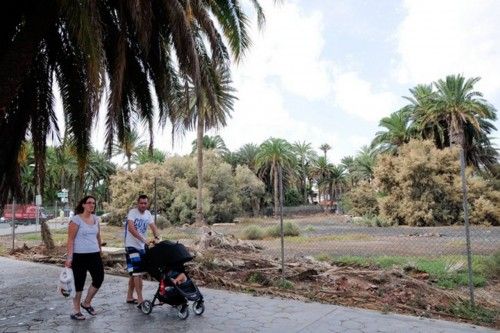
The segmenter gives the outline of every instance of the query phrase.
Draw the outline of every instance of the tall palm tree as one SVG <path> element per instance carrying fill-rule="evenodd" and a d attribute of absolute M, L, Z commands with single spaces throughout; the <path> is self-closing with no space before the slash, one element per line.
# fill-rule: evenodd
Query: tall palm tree
<path fill-rule="evenodd" d="M 92 149 L 89 157 L 89 161 L 84 172 L 84 193 L 92 193 L 96 198 L 99 203 L 110 200 L 108 190 L 111 176 L 116 173 L 116 167 L 109 159 L 106 153 Z"/>
<path fill-rule="evenodd" d="M 351 189 L 352 188 L 358 184 L 359 179 L 355 171 L 355 159 L 351 156 L 347 156 L 343 158 L 342 157 L 341 163 L 342 167 L 347 171 L 347 178 Z"/>
<path fill-rule="evenodd" d="M 298 171 L 300 183 L 300 187 L 302 188 L 303 196 L 303 204 L 307 204 L 307 182 L 307 178 L 308 170 L 312 162 L 317 159 L 317 155 L 313 148 L 311 143 L 301 142 L 295 142 L 292 146 L 293 150 L 296 155 L 298 164 Z"/>
<path fill-rule="evenodd" d="M 226 125 L 227 118 L 232 110 L 236 99 L 228 67 L 225 64 L 219 65 L 213 62 L 214 60 L 210 58 L 202 43 L 198 46 L 203 49 L 204 58 L 202 58 L 204 71 L 202 77 L 206 77 L 202 84 L 207 84 L 212 89 L 216 90 L 216 103 L 212 104 L 209 100 L 208 96 L 204 94 L 198 95 L 195 90 L 187 90 L 184 98 L 188 107 L 179 109 L 179 113 L 171 115 L 172 120 L 175 129 L 183 131 L 195 128 L 197 134 L 196 143 L 197 165 L 197 204 L 196 225 L 201 225 L 205 224 L 202 207 L 203 169 L 203 158 L 204 132 L 209 129 L 222 127 Z M 222 138 L 218 137 L 213 143 L 223 144 Z M 205 143 L 210 144 L 210 139 L 207 139 Z"/>
<path fill-rule="evenodd" d="M 443 103 L 442 99 L 443 91 L 447 90 L 448 96 L 454 88 L 456 90 L 471 88 L 464 87 L 468 84 L 473 86 L 480 78 L 466 80 L 460 76 L 449 76 L 445 81 L 441 80 L 432 85 L 419 85 L 414 88 L 410 89 L 411 97 L 405 97 L 410 103 L 407 107 L 411 112 L 411 123 L 412 135 L 419 135 L 421 138 L 434 140 L 437 147 L 441 149 L 452 145 L 451 141 L 452 133 L 450 118 L 444 115 L 442 111 L 442 107 Z M 464 150 L 467 165 L 472 165 L 478 170 L 483 167 L 491 171 L 498 155 L 495 148 L 492 145 L 488 136 L 497 128 L 490 122 L 496 119 L 496 113 L 493 107 L 483 100 L 480 93 L 470 91 L 461 93 L 455 90 L 454 94 L 462 94 L 465 101 L 468 92 L 474 98 L 482 103 L 488 109 L 473 116 L 462 119 L 464 131 Z M 461 81 L 461 83 L 454 82 L 452 81 Z M 462 88 L 458 87 L 463 84 Z M 437 88 L 440 84 L 441 88 Z M 460 119 L 459 115 L 456 119 Z"/>
<path fill-rule="evenodd" d="M 437 97 L 435 112 L 429 114 L 429 119 L 444 119 L 448 125 L 449 143 L 459 148 L 460 157 L 464 218 L 466 230 L 468 254 L 469 276 L 469 284 L 471 295 L 471 300 L 474 304 L 474 298 L 472 286 L 470 243 L 468 214 L 467 189 L 465 175 L 465 145 L 466 147 L 465 128 L 467 124 L 475 131 L 481 131 L 481 119 L 489 119 L 493 120 L 496 118 L 495 109 L 487 101 L 483 99 L 481 93 L 474 90 L 474 85 L 481 79 L 478 77 L 466 79 L 461 75 L 448 75 L 445 80 L 438 80 L 435 84 L 437 91 L 438 99 Z"/>
<path fill-rule="evenodd" d="M 74 136 L 79 172 L 83 173 L 90 148 L 90 133 L 103 92 L 108 86 L 110 91 L 106 116 L 108 154 L 116 137 L 122 143 L 128 131 L 135 125 L 131 121 L 135 116 L 148 124 L 150 135 L 150 147 L 152 147 L 153 121 L 153 95 L 158 100 L 160 125 L 164 125 L 168 116 L 179 107 L 178 97 L 182 89 L 181 79 L 190 80 L 198 97 L 203 93 L 208 102 L 215 106 L 217 99 L 217 88 L 202 82 L 207 80 L 199 45 L 200 35 L 209 48 L 211 56 L 220 63 L 228 62 L 231 53 L 236 61 L 240 60 L 250 44 L 248 29 L 249 20 L 241 3 L 231 0 L 204 1 L 196 0 L 147 0 L 143 1 L 127 0 L 120 1 L 100 0 L 71 2 L 22 0 L 14 2 L 1 2 L 0 12 L 0 141 L 10 143 L 0 147 L 0 156 L 8 157 L 0 160 L 0 198 L 3 202 L 10 191 L 17 192 L 19 181 L 15 159 L 25 137 L 30 131 L 35 149 L 35 160 L 44 161 L 46 137 L 52 129 L 57 130 L 52 100 L 53 77 L 60 88 L 67 127 Z M 263 12 L 257 0 L 250 0 L 256 9 L 258 22 L 262 24 L 264 20 Z M 104 78 L 109 78 L 109 85 L 104 84 Z"/>
<path fill-rule="evenodd" d="M 276 218 L 279 210 L 278 186 L 279 184 L 279 170 L 292 169 L 296 163 L 295 154 L 294 156 L 292 145 L 283 139 L 277 138 L 271 138 L 262 143 L 256 157 L 257 165 L 262 175 L 267 172 L 269 172 L 270 178 L 273 184 L 274 204 L 274 215 Z"/>
<path fill-rule="evenodd" d="M 390 116 L 382 118 L 379 123 L 379 127 L 386 129 L 383 131 L 378 131 L 375 136 L 371 144 L 371 147 L 382 153 L 388 153 L 393 155 L 397 154 L 399 147 L 404 144 L 409 142 L 410 138 L 414 136 L 414 129 L 411 125 L 411 111 L 409 107 L 405 107 L 391 114 Z"/>
<path fill-rule="evenodd" d="M 327 158 L 327 152 L 332 148 L 329 144 L 325 143 L 321 145 L 320 145 L 319 149 L 323 151 L 325 159 Z"/>
<path fill-rule="evenodd" d="M 215 151 L 218 155 L 223 155 L 229 151 L 226 146 L 224 141 L 220 135 L 211 136 L 205 135 L 202 140 L 202 146 L 204 150 L 211 150 Z M 197 149 L 197 140 L 192 141 L 192 154 L 196 153 Z"/>
<path fill-rule="evenodd" d="M 323 200 L 326 200 L 326 192 L 327 194 L 326 186 L 328 185 L 328 181 L 330 170 L 331 165 L 327 160 L 326 156 L 321 156 L 315 160 L 310 170 L 310 175 L 315 181 L 318 187 L 318 201 L 321 202 L 322 196 L 323 193 Z"/>
<path fill-rule="evenodd" d="M 359 151 L 354 160 L 354 173 L 356 173 L 358 178 L 362 180 L 366 180 L 370 183 L 373 178 L 374 170 L 376 162 L 376 158 L 377 152 L 373 149 L 367 146 L 363 146 Z"/>
<path fill-rule="evenodd" d="M 259 146 L 255 144 L 251 143 L 250 143 L 243 145 L 237 152 L 238 160 L 240 164 L 244 164 L 245 165 L 256 174 L 257 174 L 257 160 L 256 158 L 259 150 Z"/>
<path fill-rule="evenodd" d="M 167 156 L 166 153 L 156 148 L 153 148 L 153 153 L 151 154 L 150 148 L 145 145 L 141 145 L 137 148 L 134 163 L 138 164 L 139 165 L 147 163 L 155 163 L 160 164 L 164 162 Z"/>
<path fill-rule="evenodd" d="M 134 128 L 126 131 L 125 135 L 122 140 L 115 142 L 113 146 L 113 156 L 117 156 L 122 154 L 126 157 L 126 162 L 127 170 L 131 171 L 132 167 L 132 163 L 135 158 L 137 154 L 139 149 L 145 145 L 141 138 L 138 132 Z"/>

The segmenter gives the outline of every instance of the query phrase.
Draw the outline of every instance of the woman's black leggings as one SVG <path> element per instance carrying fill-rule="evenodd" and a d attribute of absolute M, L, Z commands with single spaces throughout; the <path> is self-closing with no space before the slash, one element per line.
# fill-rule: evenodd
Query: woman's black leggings
<path fill-rule="evenodd" d="M 104 277 L 104 269 L 101 257 L 99 252 L 93 253 L 73 253 L 72 267 L 74 278 L 75 284 L 75 288 L 76 292 L 81 292 L 85 284 L 86 276 L 88 271 L 92 278 L 92 286 L 99 289 L 102 284 Z"/>

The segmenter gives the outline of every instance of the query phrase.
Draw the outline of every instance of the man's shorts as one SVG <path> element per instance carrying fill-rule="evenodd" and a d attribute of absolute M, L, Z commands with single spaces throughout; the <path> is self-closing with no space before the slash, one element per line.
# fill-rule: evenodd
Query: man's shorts
<path fill-rule="evenodd" d="M 125 247 L 126 256 L 127 270 L 131 276 L 139 276 L 145 274 L 144 260 L 145 250 L 138 249 L 133 247 Z"/>

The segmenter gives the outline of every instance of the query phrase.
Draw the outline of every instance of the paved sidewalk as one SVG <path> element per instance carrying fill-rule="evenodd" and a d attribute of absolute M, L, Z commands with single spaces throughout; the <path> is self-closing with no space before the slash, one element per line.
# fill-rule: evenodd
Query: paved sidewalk
<path fill-rule="evenodd" d="M 415 317 L 391 314 L 383 314 L 372 311 L 315 303 L 310 303 L 266 297 L 255 297 L 244 294 L 208 289 L 201 289 L 205 296 L 206 312 L 201 316 L 195 316 L 193 311 L 184 322 L 177 318 L 175 310 L 169 306 L 155 307 L 149 317 L 143 314 L 133 306 L 125 303 L 127 278 L 107 275 L 93 305 L 99 315 L 80 322 L 69 319 L 70 307 L 70 300 L 56 293 L 56 285 L 60 271 L 60 267 L 17 261 L 0 256 L 0 332 L 180 332 L 354 332 L 497 332 L 486 328 L 438 320 L 422 319 Z M 152 298 L 157 286 L 156 282 L 146 282 L 144 288 L 146 297 Z"/>

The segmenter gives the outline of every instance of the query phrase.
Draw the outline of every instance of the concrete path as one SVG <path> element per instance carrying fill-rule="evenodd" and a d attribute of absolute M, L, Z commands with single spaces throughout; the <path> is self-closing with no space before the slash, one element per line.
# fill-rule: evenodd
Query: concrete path
<path fill-rule="evenodd" d="M 91 318 L 87 314 L 87 320 L 79 322 L 70 319 L 70 300 L 55 292 L 60 268 L 53 266 L 12 260 L 0 256 L 0 332 L 180 332 L 350 332 L 497 332 L 489 329 L 470 325 L 391 314 L 383 314 L 372 311 L 315 303 L 310 303 L 266 297 L 255 297 L 244 294 L 208 289 L 201 289 L 205 297 L 206 311 L 202 316 L 195 316 L 193 312 L 185 321 L 178 319 L 175 310 L 169 306 L 155 307 L 150 315 L 145 315 L 133 306 L 125 303 L 127 278 L 107 275 L 93 305 L 99 315 Z M 146 282 L 144 288 L 146 297 L 152 298 L 158 284 L 154 282 Z"/>

